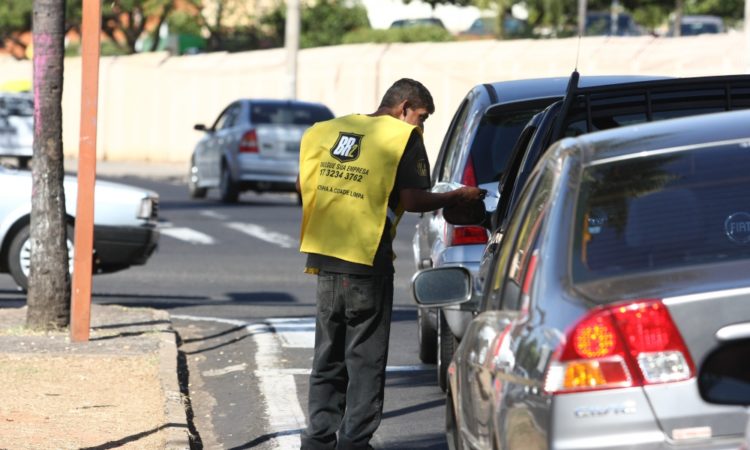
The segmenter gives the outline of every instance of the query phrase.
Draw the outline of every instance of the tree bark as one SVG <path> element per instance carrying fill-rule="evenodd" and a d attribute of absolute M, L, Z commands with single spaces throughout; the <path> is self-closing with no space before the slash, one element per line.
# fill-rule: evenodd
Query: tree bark
<path fill-rule="evenodd" d="M 34 329 L 51 330 L 68 326 L 70 319 L 70 278 L 66 237 L 67 233 L 64 189 L 63 184 L 62 108 L 61 103 L 63 82 L 65 0 L 33 0 L 33 19 L 34 129 L 32 175 L 31 246 L 31 265 L 27 301 L 27 327 Z"/>

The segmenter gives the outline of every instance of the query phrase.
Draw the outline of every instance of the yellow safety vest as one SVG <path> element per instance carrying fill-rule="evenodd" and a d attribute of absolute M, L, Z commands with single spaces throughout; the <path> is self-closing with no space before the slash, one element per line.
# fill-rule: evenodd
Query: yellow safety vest
<path fill-rule="evenodd" d="M 398 165 L 413 130 L 419 128 L 387 115 L 371 116 L 354 114 L 318 123 L 308 129 L 302 138 L 300 150 L 300 181 L 303 204 L 300 251 L 330 256 L 351 262 L 372 266 L 381 236 L 384 230 L 386 218 L 390 215 L 394 232 L 404 208 L 389 212 L 388 200 L 395 183 Z"/>

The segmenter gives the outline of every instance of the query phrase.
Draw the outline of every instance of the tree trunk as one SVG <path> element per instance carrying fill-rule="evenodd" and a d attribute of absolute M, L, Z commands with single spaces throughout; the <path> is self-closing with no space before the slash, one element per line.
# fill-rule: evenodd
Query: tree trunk
<path fill-rule="evenodd" d="M 70 319 L 70 283 L 66 230 L 65 196 L 63 186 L 62 106 L 65 6 L 65 0 L 33 0 L 33 20 L 34 128 L 32 178 L 33 184 L 30 239 L 31 243 L 31 265 L 27 301 L 27 328 L 48 330 L 66 327 Z"/>

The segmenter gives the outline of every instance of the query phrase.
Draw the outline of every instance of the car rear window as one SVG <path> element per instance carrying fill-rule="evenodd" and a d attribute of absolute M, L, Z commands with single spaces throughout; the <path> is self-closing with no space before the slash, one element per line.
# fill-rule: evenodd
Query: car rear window
<path fill-rule="evenodd" d="M 259 124 L 280 124 L 311 125 L 317 122 L 328 120 L 334 117 L 331 111 L 324 107 L 312 105 L 292 104 L 270 104 L 258 103 L 251 105 L 250 112 L 250 119 L 252 123 Z"/>
<path fill-rule="evenodd" d="M 750 150 L 746 143 L 717 145 L 633 158 L 591 166 L 585 169 L 578 197 L 572 256 L 574 282 L 583 282 L 608 277 L 702 264 L 750 258 Z"/>
<path fill-rule="evenodd" d="M 470 149 L 470 153 L 478 184 L 482 184 L 499 181 L 505 170 L 513 148 L 525 125 L 540 109 L 518 111 L 508 114 L 493 116 L 484 116 L 478 128 Z"/>

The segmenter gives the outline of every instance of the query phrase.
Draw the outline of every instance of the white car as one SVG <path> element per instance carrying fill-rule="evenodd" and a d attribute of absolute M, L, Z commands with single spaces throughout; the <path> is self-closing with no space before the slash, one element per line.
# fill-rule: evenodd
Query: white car
<path fill-rule="evenodd" d="M 23 168 L 27 167 L 33 153 L 33 96 L 29 93 L 0 93 L 0 156 L 17 158 L 19 167 Z"/>
<path fill-rule="evenodd" d="M 157 248 L 159 233 L 156 227 L 158 212 L 159 196 L 155 192 L 123 184 L 97 180 L 95 189 L 94 224 L 94 273 L 114 272 L 131 266 L 144 264 Z M 0 254 L 0 273 L 9 273 L 21 289 L 26 289 L 30 265 L 30 223 L 32 182 L 31 171 L 17 170 L 0 167 Z M 68 229 L 69 261 L 72 269 L 73 243 L 77 194 L 77 177 L 66 175 L 64 183 Z"/>

